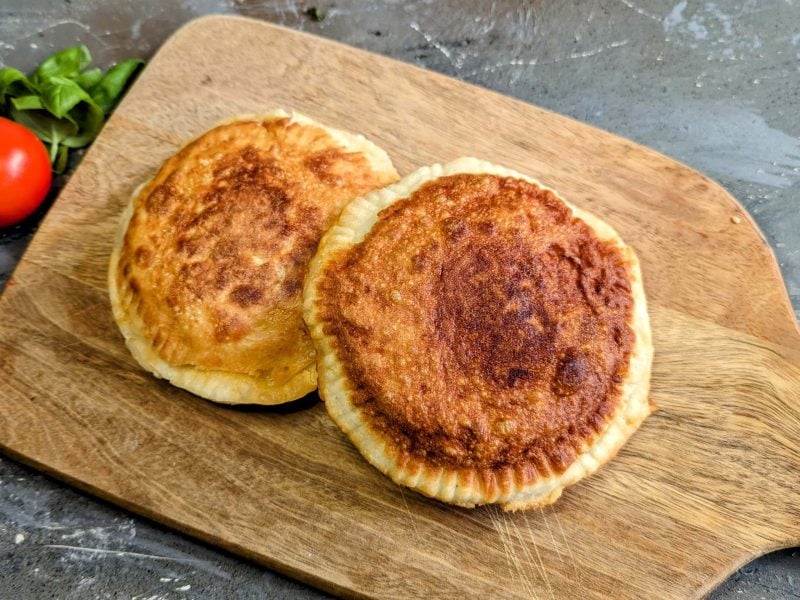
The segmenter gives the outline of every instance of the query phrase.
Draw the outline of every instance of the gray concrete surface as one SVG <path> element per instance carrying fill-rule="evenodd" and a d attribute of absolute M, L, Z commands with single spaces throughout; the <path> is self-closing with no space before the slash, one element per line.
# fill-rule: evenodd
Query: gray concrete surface
<path fill-rule="evenodd" d="M 28 69 L 54 49 L 82 40 L 102 64 L 129 56 L 147 57 L 183 22 L 205 13 L 230 12 L 264 19 L 329 37 L 476 83 L 590 123 L 658 149 L 710 175 L 734 194 L 756 218 L 777 254 L 797 315 L 800 311 L 800 0 L 667 0 L 543 0 L 538 2 L 422 1 L 416 2 L 343 0 L 311 2 L 253 0 L 101 1 L 0 0 L 0 62 Z M 190 540 L 75 491 L 6 459 L 0 459 L 0 598 L 317 598 L 319 593 L 246 562 Z M 740 598 L 800 598 L 800 549 L 787 549 L 748 564 L 711 595 L 716 600 Z M 0 231 L 0 288 L 36 227 L 39 216 L 10 231 Z M 313 5 L 326 14 L 319 23 L 304 12 Z"/>

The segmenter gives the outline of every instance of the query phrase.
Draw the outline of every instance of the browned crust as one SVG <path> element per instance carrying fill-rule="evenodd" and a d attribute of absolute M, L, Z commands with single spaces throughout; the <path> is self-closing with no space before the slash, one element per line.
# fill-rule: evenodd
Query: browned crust
<path fill-rule="evenodd" d="M 170 158 L 134 198 L 130 219 L 116 256 L 112 283 L 119 301 L 118 322 L 128 324 L 128 342 L 135 338 L 152 349 L 155 360 L 169 367 L 188 367 L 210 373 L 227 373 L 253 379 L 265 393 L 239 401 L 267 403 L 291 400 L 315 389 L 314 350 L 302 320 L 301 294 L 306 268 L 322 234 L 349 199 L 397 179 L 393 169 L 376 169 L 367 153 L 349 150 L 324 127 L 288 116 L 261 119 L 253 118 L 227 122 L 198 137 Z M 144 365 L 162 376 L 169 376 L 142 359 L 142 352 L 134 352 Z M 191 390 L 216 400 L 216 391 Z"/>
<path fill-rule="evenodd" d="M 496 502 L 511 511 L 551 503 L 570 485 L 609 461 L 650 412 L 648 394 L 652 346 L 639 266 L 634 253 L 609 226 L 586 212 L 576 209 L 536 182 L 520 174 L 473 159 L 461 159 L 447 165 L 422 168 L 399 183 L 352 202 L 321 243 L 307 276 L 304 296 L 306 320 L 317 348 L 320 390 L 330 414 L 371 463 L 399 483 L 436 498 L 464 506 Z"/>
<path fill-rule="evenodd" d="M 618 405 L 634 337 L 628 323 L 633 313 L 627 259 L 615 245 L 599 240 L 585 223 L 573 217 L 568 207 L 550 192 L 523 181 L 490 175 L 458 174 L 428 183 L 381 213 L 379 219 L 362 242 L 330 263 L 320 284 L 320 319 L 325 323 L 354 391 L 352 400 L 370 427 L 411 457 L 444 467 L 502 470 L 505 466 L 525 464 L 539 473 L 564 472 L 584 444 L 594 440 Z"/>

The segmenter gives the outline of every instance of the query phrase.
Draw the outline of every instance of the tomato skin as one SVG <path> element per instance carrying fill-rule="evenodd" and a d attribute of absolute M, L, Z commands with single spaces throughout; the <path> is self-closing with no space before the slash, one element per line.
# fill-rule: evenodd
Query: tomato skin
<path fill-rule="evenodd" d="M 45 198 L 51 185 L 52 175 L 50 162 L 47 150 L 44 145 L 30 130 L 10 120 L 0 117 L 0 227 L 7 227 L 20 221 L 34 212 Z"/>

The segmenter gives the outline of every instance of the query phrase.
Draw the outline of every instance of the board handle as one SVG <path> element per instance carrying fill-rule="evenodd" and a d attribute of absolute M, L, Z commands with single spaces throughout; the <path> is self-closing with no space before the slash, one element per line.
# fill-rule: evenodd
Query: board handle
<path fill-rule="evenodd" d="M 762 353 L 768 369 L 764 380 L 757 385 L 760 393 L 767 396 L 766 402 L 753 402 L 737 417 L 751 429 L 753 440 L 762 441 L 760 464 L 744 465 L 761 474 L 760 481 L 763 486 L 763 494 L 756 493 L 756 498 L 762 497 L 755 509 L 760 511 L 763 522 L 769 530 L 767 541 L 772 543 L 763 552 L 800 545 L 800 354 L 781 355 L 777 350 L 765 347 L 768 353 Z"/>
<path fill-rule="evenodd" d="M 692 318 L 677 311 L 657 307 L 653 310 L 656 354 L 652 383 L 655 403 L 661 408 L 653 417 L 665 420 L 664 439 L 653 443 L 665 447 L 671 458 L 670 468 L 678 472 L 676 485 L 692 491 L 707 508 L 687 507 L 695 519 L 715 521 L 720 536 L 743 551 L 740 565 L 768 551 L 800 545 L 800 350 L 797 341 L 784 335 L 772 338 Z M 691 443 L 691 448 L 679 447 L 678 443 Z"/>

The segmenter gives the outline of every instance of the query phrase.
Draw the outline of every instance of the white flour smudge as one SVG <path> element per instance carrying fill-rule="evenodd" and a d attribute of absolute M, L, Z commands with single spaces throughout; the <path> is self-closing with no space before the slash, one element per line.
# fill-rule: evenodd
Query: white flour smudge
<path fill-rule="evenodd" d="M 683 12 L 686 8 L 687 4 L 687 0 L 683 0 L 675 5 L 670 13 L 664 18 L 663 25 L 664 31 L 668 33 L 676 28 L 680 23 L 684 22 Z"/>
<path fill-rule="evenodd" d="M 759 35 L 747 33 L 736 21 L 742 14 L 730 14 L 723 11 L 713 2 L 708 2 L 700 7 L 691 6 L 684 0 L 676 5 L 663 21 L 663 28 L 668 38 L 679 46 L 693 48 L 706 47 L 709 51 L 708 60 L 730 60 L 754 54 L 765 45 Z"/>
<path fill-rule="evenodd" d="M 696 40 L 702 40 L 708 38 L 708 30 L 703 24 L 702 18 L 695 16 L 688 22 L 687 27 L 688 31 L 693 34 Z"/>

